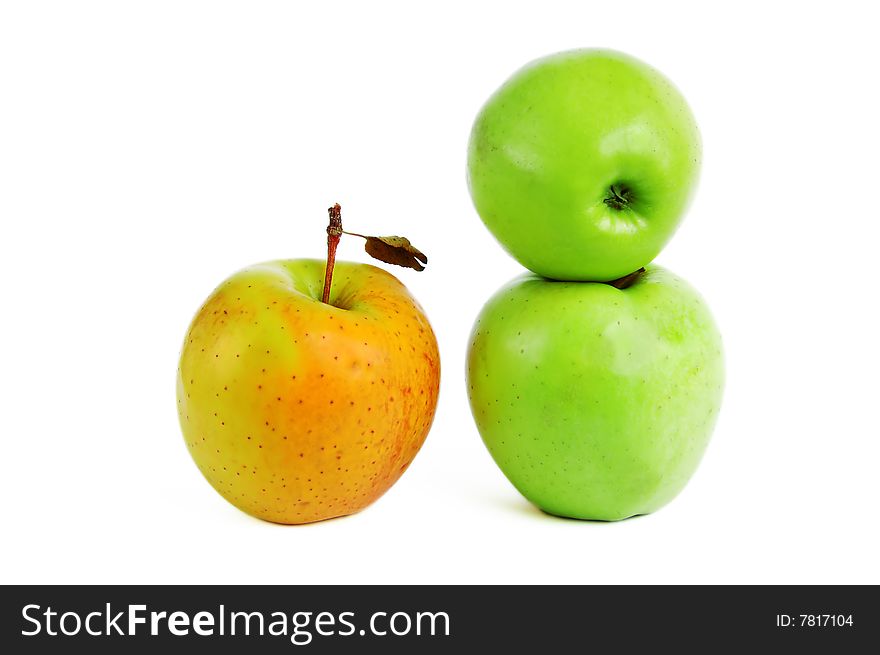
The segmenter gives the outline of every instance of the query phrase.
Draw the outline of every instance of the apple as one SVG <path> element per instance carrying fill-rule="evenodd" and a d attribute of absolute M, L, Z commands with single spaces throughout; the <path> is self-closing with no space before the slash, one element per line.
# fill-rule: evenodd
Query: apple
<path fill-rule="evenodd" d="M 580 519 L 617 520 L 658 510 L 679 493 L 695 470 L 708 443 L 720 406 L 724 377 L 721 338 L 706 304 L 691 286 L 667 270 L 654 265 L 627 277 L 619 287 L 601 283 L 551 281 L 528 273 L 514 280 L 494 295 L 480 312 L 472 333 L 467 360 L 468 391 L 472 412 L 485 445 L 507 478 L 530 501 L 550 514 Z"/>
<path fill-rule="evenodd" d="M 391 487 L 414 459 L 431 427 L 438 396 L 440 366 L 437 342 L 425 313 L 401 282 L 391 274 L 372 265 L 337 262 L 327 303 L 322 302 L 325 262 L 307 259 L 268 262 L 239 271 L 220 285 L 199 310 L 186 334 L 177 376 L 178 411 L 187 448 L 204 477 L 229 503 L 258 518 L 285 524 L 305 523 L 350 514 L 366 507 Z"/>
<path fill-rule="evenodd" d="M 673 234 L 682 219 L 697 182 L 701 157 L 700 136 L 693 116 L 683 96 L 661 73 L 631 56 L 608 50 L 587 49 L 563 52 L 533 62 L 514 74 L 484 105 L 474 123 L 468 148 L 468 180 L 473 202 L 484 223 L 509 253 L 527 268 L 543 276 L 561 280 L 610 281 L 628 274 L 651 262 Z"/>

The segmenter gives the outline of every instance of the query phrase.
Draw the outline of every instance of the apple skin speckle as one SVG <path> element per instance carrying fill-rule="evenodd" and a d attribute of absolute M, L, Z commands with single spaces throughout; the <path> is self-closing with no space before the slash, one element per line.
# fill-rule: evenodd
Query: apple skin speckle
<path fill-rule="evenodd" d="M 212 293 L 192 321 L 183 344 L 177 378 L 178 411 L 186 445 L 204 477 L 230 503 L 255 517 L 282 524 L 307 523 L 355 513 L 375 501 L 395 483 L 416 456 L 432 425 L 439 391 L 440 363 L 437 341 L 424 311 L 399 280 L 388 272 L 370 265 L 337 261 L 329 304 L 320 303 L 324 263 L 318 260 L 283 260 L 256 265 L 231 276 Z"/>

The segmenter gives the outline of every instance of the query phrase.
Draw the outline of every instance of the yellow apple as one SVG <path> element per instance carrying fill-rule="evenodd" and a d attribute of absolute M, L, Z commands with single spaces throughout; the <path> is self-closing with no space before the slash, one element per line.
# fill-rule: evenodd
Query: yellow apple
<path fill-rule="evenodd" d="M 177 384 L 179 417 L 188 450 L 206 479 L 226 500 L 249 514 L 270 521 L 289 524 L 312 522 L 358 512 L 386 492 L 408 467 L 427 436 L 434 417 L 439 388 L 440 363 L 437 342 L 424 311 L 397 278 L 382 269 L 364 264 L 337 262 L 328 304 L 321 301 L 325 262 L 314 260 L 285 260 L 256 265 L 231 276 L 212 293 L 192 321 L 181 353 Z"/>

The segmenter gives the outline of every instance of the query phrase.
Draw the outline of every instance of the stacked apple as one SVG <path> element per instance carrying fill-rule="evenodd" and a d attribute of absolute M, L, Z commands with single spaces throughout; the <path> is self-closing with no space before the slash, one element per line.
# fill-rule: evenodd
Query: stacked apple
<path fill-rule="evenodd" d="M 475 121 L 469 144 L 468 175 L 471 194 L 480 217 L 506 250 L 530 271 L 506 284 L 484 306 L 473 328 L 467 359 L 468 393 L 475 422 L 492 457 L 514 486 L 529 500 L 548 513 L 582 519 L 615 520 L 655 511 L 677 495 L 694 472 L 708 443 L 720 407 L 724 374 L 720 334 L 704 301 L 690 285 L 669 271 L 651 263 L 681 222 L 698 179 L 701 151 L 699 132 L 686 100 L 662 74 L 633 57 L 607 50 L 575 50 L 540 59 L 517 72 L 488 100 Z"/>

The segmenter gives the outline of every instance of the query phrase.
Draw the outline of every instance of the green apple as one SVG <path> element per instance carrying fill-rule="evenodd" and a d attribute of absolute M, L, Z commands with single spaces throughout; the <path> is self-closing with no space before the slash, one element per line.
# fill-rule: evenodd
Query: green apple
<path fill-rule="evenodd" d="M 475 121 L 469 142 L 468 177 L 471 195 L 479 215 L 500 243 L 524 266 L 541 275 L 559 280 L 612 281 L 650 263 L 672 236 L 684 214 L 698 178 L 701 156 L 700 136 L 691 111 L 679 91 L 661 73 L 629 55 L 607 50 L 577 50 L 556 54 L 527 65 L 506 82 L 485 104 Z"/>
<path fill-rule="evenodd" d="M 694 472 L 708 443 L 721 402 L 724 373 L 720 334 L 705 303 L 691 286 L 667 270 L 651 265 L 622 290 L 608 284 L 552 281 L 528 273 L 512 281 L 489 300 L 476 321 L 470 342 L 467 364 L 469 398 L 475 421 L 489 452 L 510 481 L 527 499 L 548 513 L 580 519 L 613 520 L 654 512 L 677 495 Z"/>

